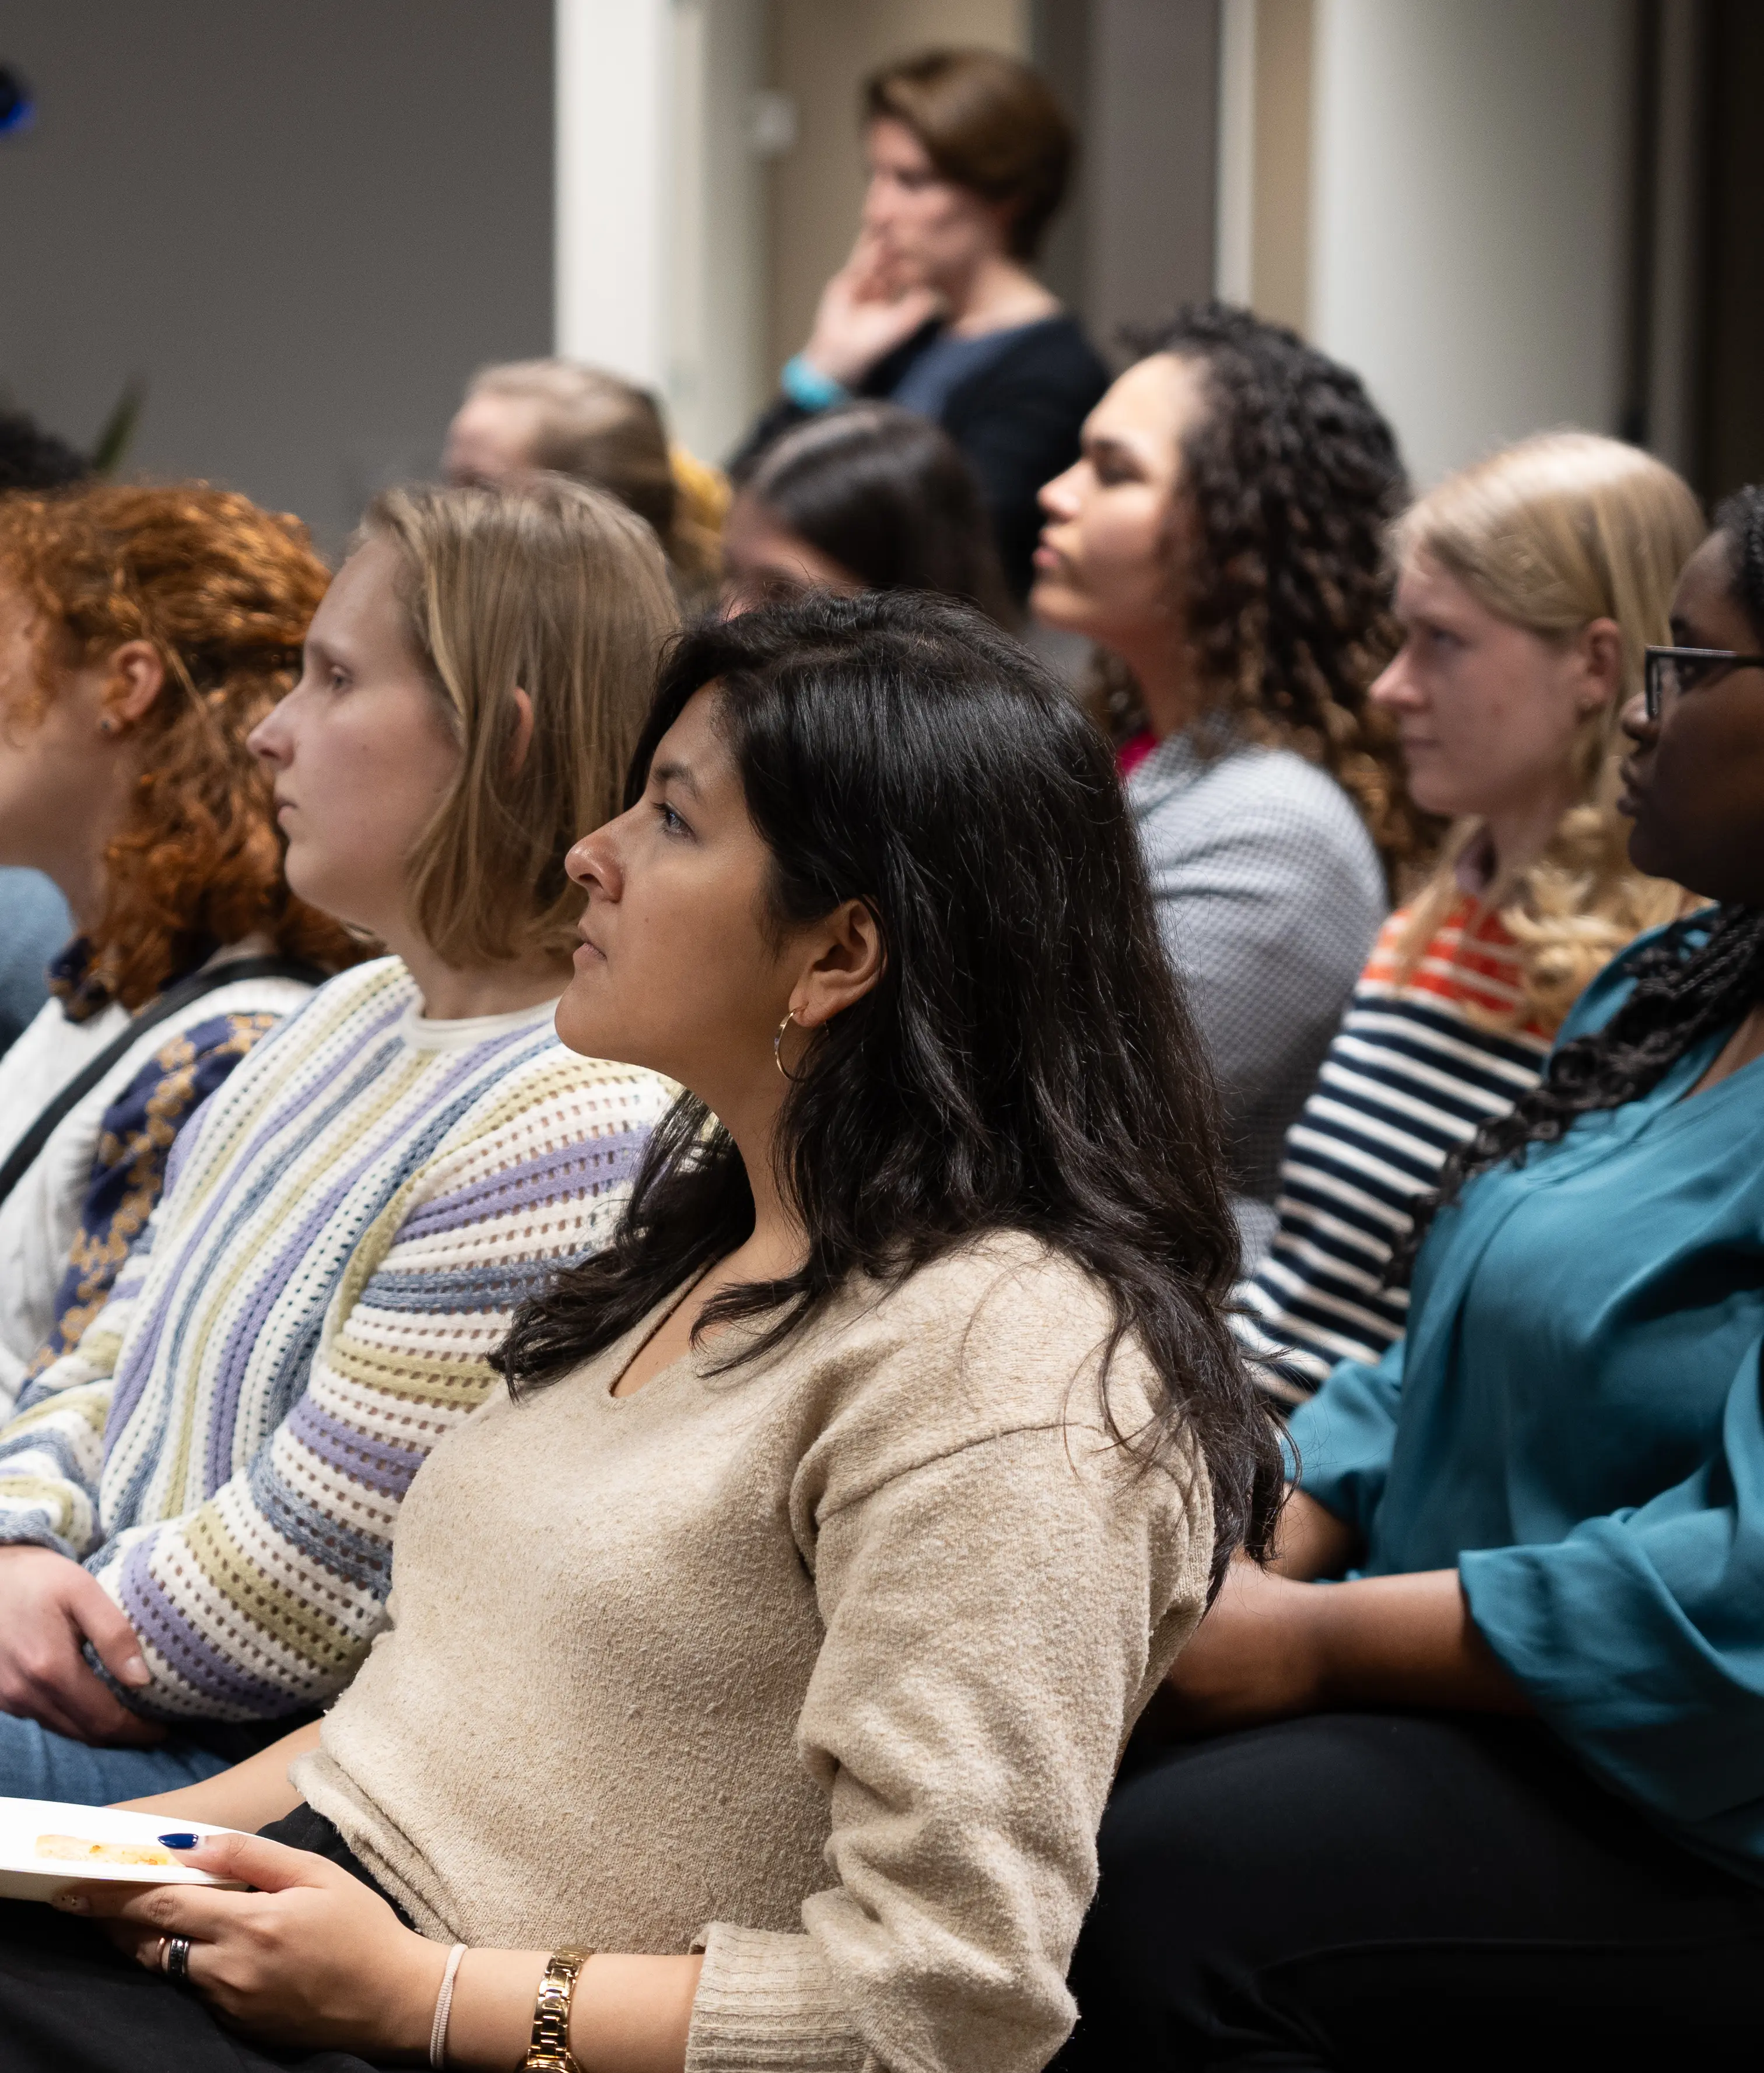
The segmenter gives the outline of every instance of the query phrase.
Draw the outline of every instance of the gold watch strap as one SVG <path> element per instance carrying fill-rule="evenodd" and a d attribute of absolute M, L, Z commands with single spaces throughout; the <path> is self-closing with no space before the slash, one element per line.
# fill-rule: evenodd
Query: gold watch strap
<path fill-rule="evenodd" d="M 520 2065 L 524 2073 L 580 2073 L 579 2066 L 569 2050 L 570 2017 L 575 1987 L 581 1969 L 592 1953 L 580 1949 L 562 1949 L 552 1954 L 538 1989 L 530 2048 Z"/>

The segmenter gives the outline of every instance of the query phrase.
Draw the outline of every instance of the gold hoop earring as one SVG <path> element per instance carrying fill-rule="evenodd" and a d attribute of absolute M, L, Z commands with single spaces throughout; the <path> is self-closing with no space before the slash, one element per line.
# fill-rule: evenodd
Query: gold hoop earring
<path fill-rule="evenodd" d="M 792 1085 L 798 1084 L 803 1076 L 791 1074 L 783 1065 L 781 1057 L 781 1040 L 785 1031 L 795 1020 L 793 1010 L 788 1010 L 778 1025 L 774 1038 L 774 1061 L 781 1077 Z"/>

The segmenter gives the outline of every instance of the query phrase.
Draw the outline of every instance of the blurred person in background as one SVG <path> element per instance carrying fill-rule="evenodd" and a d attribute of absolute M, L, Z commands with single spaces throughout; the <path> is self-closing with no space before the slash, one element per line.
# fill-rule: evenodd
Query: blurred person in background
<path fill-rule="evenodd" d="M 608 492 L 651 525 L 664 549 L 679 602 L 690 611 L 712 602 L 719 572 L 718 534 L 729 497 L 725 479 L 670 442 L 660 406 L 650 393 L 608 372 L 568 361 L 553 359 L 494 365 L 476 375 L 448 431 L 443 462 L 447 480 L 455 484 L 501 484 L 534 470 L 554 472 Z"/>
<path fill-rule="evenodd" d="M 0 865 L 0 1054 L 5 1052 L 39 1011 L 47 996 L 48 960 L 68 942 L 72 926 L 65 901 L 52 881 L 37 871 Z M 12 491 L 45 491 L 71 485 L 84 479 L 89 471 L 86 458 L 23 413 L 0 410 L 0 498 Z"/>
<path fill-rule="evenodd" d="M 1061 2073 L 1166 2073 L 1164 2069 L 1594 2067 L 1621 2073 L 1754 2063 L 1764 2030 L 1764 489 L 1733 498 L 1680 576 L 1669 626 L 1623 716 L 1622 800 L 1635 870 L 1714 900 L 1620 951 L 1572 1007 L 1541 1080 L 1453 1155 L 1428 1211 L 1404 1334 L 1377 1363 L 1343 1360 L 1291 1419 L 1293 1484 L 1267 1568 L 1240 1558 L 1152 1710 L 1178 1744 L 1132 1749 L 1099 1832 L 1100 1884 L 1071 1975 L 1083 2017 Z"/>
<path fill-rule="evenodd" d="M 1443 1160 L 1535 1086 L 1563 1016 L 1597 971 L 1638 933 L 1674 917 L 1684 896 L 1638 871 L 1629 859 L 1629 822 L 1618 812 L 1621 711 L 1641 690 L 1644 647 L 1666 641 L 1673 584 L 1704 533 L 1697 500 L 1674 472 L 1631 445 L 1591 434 L 1561 432 L 1526 440 L 1450 478 L 1415 504 L 1394 529 L 1403 647 L 1370 694 L 1399 723 L 1411 797 L 1457 824 L 1432 877 L 1385 927 L 1287 1149 L 1280 1177 L 1279 1230 L 1234 1321 L 1246 1346 L 1293 1389 L 1313 1389 L 1342 1358 L 1375 1362 L 1402 1333 L 1407 1297 L 1391 1261 L 1406 1247 L 1416 1201 L 1436 1185 Z"/>
<path fill-rule="evenodd" d="M 983 50 L 938 50 L 886 67 L 865 84 L 861 111 L 868 178 L 859 236 L 850 259 L 824 289 L 809 341 L 784 370 L 780 395 L 753 427 L 733 466 L 738 470 L 791 425 L 858 396 L 887 398 L 941 423 L 972 466 L 991 517 L 1007 582 L 1019 600 L 1027 595 L 1037 526 L 1037 490 L 1075 455 L 1080 425 L 1108 383 L 1106 369 L 1078 324 L 1032 271 L 1032 262 L 1067 188 L 1076 146 L 1072 128 L 1043 80 L 1014 59 Z"/>
<path fill-rule="evenodd" d="M 1384 536 L 1406 493 L 1395 436 L 1354 376 L 1282 328 L 1216 303 L 1188 311 L 1112 387 L 1086 423 L 1081 460 L 1046 488 L 1032 610 L 1045 625 L 1086 635 L 1105 652 L 1129 803 L 1148 859 L 1167 950 L 1183 979 L 1222 1084 L 1227 1144 L 1246 1249 L 1253 1259 L 1271 1234 L 1279 1159 L 1387 911 L 1389 881 L 1416 860 L 1423 838 L 1403 793 L 1393 725 L 1368 705 L 1368 688 L 1397 646 Z"/>
<path fill-rule="evenodd" d="M 45 491 L 70 486 L 87 478 L 90 467 L 85 457 L 60 438 L 44 431 L 31 417 L 22 412 L 0 410 L 0 497 L 15 490 Z"/>
<path fill-rule="evenodd" d="M 959 450 L 933 422 L 896 405 L 868 402 L 845 406 L 793 428 L 759 455 L 738 480 L 723 535 L 724 608 L 732 610 L 817 588 L 843 594 L 907 588 L 934 591 L 975 604 L 1001 625 L 1012 626 L 1020 617 L 1004 579 L 979 488 Z"/>
<path fill-rule="evenodd" d="M 72 1346 L 109 1295 L 116 1273 L 158 1201 L 172 1145 L 185 1123 L 263 1035 L 324 978 L 361 954 L 345 931 L 289 892 L 270 790 L 246 739 L 293 681 L 307 625 L 329 579 L 297 521 L 202 485 L 97 486 L 0 497 L 0 861 L 43 872 L 64 899 L 77 933 L 55 960 L 50 999 L 0 1064 L 0 1403 L 10 1407 L 24 1380 Z"/>
<path fill-rule="evenodd" d="M 608 1237 L 649 1129 L 674 1092 L 654 1077 L 565 1052 L 552 1025 L 582 908 L 563 864 L 576 834 L 614 814 L 675 607 L 653 532 L 607 494 L 546 474 L 501 490 L 432 488 L 382 495 L 310 624 L 299 680 L 249 736 L 286 843 L 286 878 L 303 900 L 391 952 L 331 979 L 232 1074 L 185 1135 L 152 1227 L 76 1346 L 32 1380 L 0 1442 L 0 1793 L 98 1803 L 209 1775 L 342 1689 L 381 1624 L 399 1502 L 427 1450 L 483 1400 L 510 1308 Z"/>

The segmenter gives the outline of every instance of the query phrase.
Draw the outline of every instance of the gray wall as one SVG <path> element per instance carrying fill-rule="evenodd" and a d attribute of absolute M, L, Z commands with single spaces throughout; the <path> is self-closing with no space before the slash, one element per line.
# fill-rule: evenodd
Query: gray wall
<path fill-rule="evenodd" d="M 10 0 L 0 14 L 0 58 L 25 73 L 38 99 L 35 129 L 0 142 L 0 389 L 76 443 L 89 443 L 130 376 L 146 382 L 146 406 L 126 472 L 204 476 L 304 517 L 334 550 L 373 491 L 390 479 L 431 472 L 464 377 L 483 361 L 549 352 L 552 332 L 552 6 L 540 0 Z"/>
<path fill-rule="evenodd" d="M 1030 15 L 1034 56 L 1080 125 L 1085 146 L 1076 193 L 1051 236 L 1045 272 L 1052 286 L 1080 310 L 1098 347 L 1117 363 L 1129 357 L 1120 339 L 1123 328 L 1154 327 L 1213 291 L 1218 153 L 1218 0 L 1034 0 Z"/>

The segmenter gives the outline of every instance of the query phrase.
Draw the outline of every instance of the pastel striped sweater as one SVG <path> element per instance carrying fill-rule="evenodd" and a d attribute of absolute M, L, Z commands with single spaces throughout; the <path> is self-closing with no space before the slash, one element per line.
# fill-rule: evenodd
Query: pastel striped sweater
<path fill-rule="evenodd" d="M 1247 1350 L 1270 1369 L 1275 1392 L 1294 1399 L 1315 1389 L 1344 1358 L 1375 1365 L 1406 1327 L 1407 1288 L 1383 1285 L 1391 1254 L 1412 1230 L 1416 1203 L 1435 1186 L 1445 1158 L 1486 1121 L 1506 1112 L 1540 1077 L 1551 1036 L 1532 1020 L 1511 1021 L 1523 1004 L 1519 947 L 1495 912 L 1465 892 L 1449 910 L 1411 975 L 1398 983 L 1398 953 L 1409 921 L 1404 909 L 1386 922 L 1309 1100 L 1288 1136 L 1279 1181 L 1276 1233 L 1256 1272 L 1236 1291 L 1243 1310 L 1233 1322 Z"/>
<path fill-rule="evenodd" d="M 82 1560 L 121 1605 L 140 1636 L 154 1682 L 134 1703 L 167 1718 L 270 1719 L 327 1701 L 347 1684 L 382 1621 L 397 1509 L 427 1452 L 481 1402 L 495 1379 L 487 1363 L 516 1304 L 609 1237 L 647 1135 L 674 1091 L 653 1074 L 576 1057 L 555 1038 L 550 1004 L 510 1016 L 430 1023 L 402 962 L 385 958 L 334 978 L 245 1057 L 178 1141 L 167 1191 L 143 1239 L 76 1346 L 30 1384 L 0 1436 L 0 1541 L 41 1543 Z"/>

